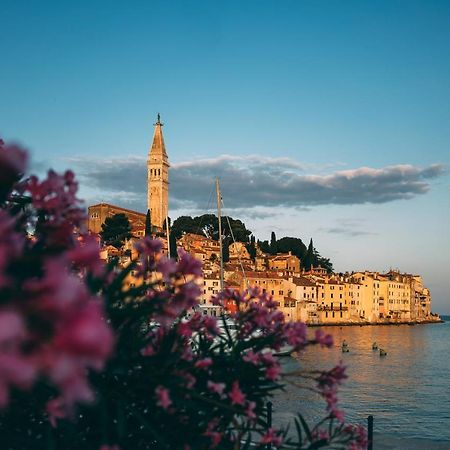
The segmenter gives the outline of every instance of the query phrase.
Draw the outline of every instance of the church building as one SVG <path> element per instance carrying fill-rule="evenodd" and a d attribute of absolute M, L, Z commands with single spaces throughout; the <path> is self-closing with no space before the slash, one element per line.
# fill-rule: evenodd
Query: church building
<path fill-rule="evenodd" d="M 147 207 L 150 211 L 151 215 L 151 222 L 153 227 L 158 230 L 163 229 L 168 212 L 169 176 L 168 172 L 169 164 L 162 131 L 162 124 L 158 113 L 154 132 L 152 144 L 149 150 L 147 161 Z M 124 213 L 129 219 L 133 235 L 138 236 L 143 236 L 145 228 L 145 219 L 146 213 L 139 212 L 106 203 L 99 203 L 88 207 L 88 230 L 92 233 L 98 234 L 101 230 L 101 226 L 107 218 L 119 213 Z"/>

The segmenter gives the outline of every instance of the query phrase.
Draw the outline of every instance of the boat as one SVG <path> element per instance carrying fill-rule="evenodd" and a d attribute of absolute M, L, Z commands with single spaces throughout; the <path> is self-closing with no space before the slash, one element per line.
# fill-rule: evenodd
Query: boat
<path fill-rule="evenodd" d="M 380 348 L 379 352 L 380 356 L 380 357 L 387 356 L 387 352 L 383 349 Z"/>
<path fill-rule="evenodd" d="M 372 346 L 372 350 L 378 350 L 378 348 L 379 348 L 377 343 L 375 342 L 373 342 Z"/>
<path fill-rule="evenodd" d="M 291 346 L 283 346 L 279 351 L 275 352 L 273 352 L 273 356 L 280 357 L 288 357 L 292 355 L 293 349 Z"/>

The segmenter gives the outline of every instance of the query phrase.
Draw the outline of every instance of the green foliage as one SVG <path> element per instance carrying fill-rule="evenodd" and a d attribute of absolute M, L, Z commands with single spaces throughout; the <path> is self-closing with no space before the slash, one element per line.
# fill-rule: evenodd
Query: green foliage
<path fill-rule="evenodd" d="M 270 253 L 270 245 L 268 241 L 267 240 L 263 241 L 258 240 L 257 243 L 258 246 L 262 252 L 266 253 Z"/>
<path fill-rule="evenodd" d="M 152 229 L 151 222 L 151 213 L 149 208 L 147 211 L 145 225 L 145 236 L 151 236 Z"/>
<path fill-rule="evenodd" d="M 252 234 L 251 236 L 250 243 L 246 245 L 246 248 L 249 253 L 250 257 L 254 260 L 256 256 L 256 247 L 255 236 Z"/>
<path fill-rule="evenodd" d="M 296 256 L 302 261 L 306 255 L 307 249 L 305 245 L 301 239 L 292 237 L 284 237 L 277 241 L 278 251 L 284 253 L 288 253 L 290 250 L 292 254 Z"/>
<path fill-rule="evenodd" d="M 277 239 L 276 238 L 275 232 L 272 231 L 271 235 L 270 246 L 270 254 L 275 255 L 278 253 Z"/>
<path fill-rule="evenodd" d="M 100 233 L 102 241 L 105 245 L 111 245 L 117 248 L 117 249 L 121 249 L 126 241 L 132 237 L 131 231 L 131 227 L 127 216 L 123 213 L 119 213 L 111 217 L 106 218 L 105 222 L 102 225 L 102 229 Z"/>
<path fill-rule="evenodd" d="M 181 216 L 175 220 L 171 231 L 178 240 L 184 233 L 191 233 L 203 235 L 217 241 L 219 240 L 218 219 L 216 215 L 212 214 L 207 214 L 193 218 L 189 216 Z M 233 241 L 233 236 L 236 241 L 248 244 L 251 233 L 242 221 L 226 216 L 222 216 L 222 232 L 223 254 L 223 260 L 228 262 L 229 256 L 229 246 Z"/>

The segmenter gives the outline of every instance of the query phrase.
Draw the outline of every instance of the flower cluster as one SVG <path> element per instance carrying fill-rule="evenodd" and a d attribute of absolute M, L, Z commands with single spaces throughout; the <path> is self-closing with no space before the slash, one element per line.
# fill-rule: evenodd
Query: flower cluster
<path fill-rule="evenodd" d="M 16 447 L 16 441 L 24 442 L 23 448 L 29 448 L 27 439 L 47 439 L 49 448 L 150 449 L 239 449 L 251 441 L 260 448 L 305 448 L 317 441 L 332 446 L 334 442 L 346 442 L 354 448 L 364 448 L 364 430 L 341 423 L 333 428 L 334 418 L 342 419 L 336 403 L 336 388 L 346 376 L 342 366 L 316 374 L 317 388 L 325 398 L 331 422 L 327 436 L 321 431 L 308 432 L 309 444 L 300 439 L 292 445 L 285 438 L 285 430 L 267 425 L 267 402 L 276 391 L 283 388 L 282 368 L 276 353 L 285 348 L 300 352 L 309 345 L 332 346 L 332 338 L 320 331 L 310 334 L 304 324 L 287 322 L 269 295 L 254 288 L 241 292 L 227 289 L 214 299 L 224 313 L 217 318 L 204 315 L 198 305 L 201 263 L 181 250 L 176 261 L 163 256 L 160 241 L 145 238 L 135 243 L 138 257 L 121 266 L 118 259 L 105 264 L 100 261 L 97 242 L 83 232 L 85 216 L 76 195 L 77 185 L 72 171 L 59 176 L 51 170 L 43 181 L 35 177 L 20 181 L 26 165 L 26 155 L 22 150 L 0 143 L 0 409 L 0 430 L 5 447 Z M 128 276 L 136 277 L 132 287 L 124 283 Z"/>
<path fill-rule="evenodd" d="M 113 341 L 112 332 L 104 320 L 101 299 L 91 294 L 83 281 L 73 268 L 100 273 L 101 267 L 98 251 L 94 251 L 91 240 L 75 232 L 82 227 L 85 216 L 76 199 L 77 184 L 71 171 L 61 176 L 50 170 L 47 178 L 40 182 L 35 176 L 16 185 L 26 168 L 26 154 L 21 149 L 0 143 L 0 190 L 2 209 L 0 215 L 0 409 L 8 405 L 12 389 L 26 390 L 32 388 L 38 380 L 42 380 L 54 387 L 59 398 L 49 403 L 48 408 L 52 415 L 61 416 L 71 412 L 75 403 L 92 401 L 93 394 L 89 386 L 87 369 L 101 370 L 112 351 Z"/>

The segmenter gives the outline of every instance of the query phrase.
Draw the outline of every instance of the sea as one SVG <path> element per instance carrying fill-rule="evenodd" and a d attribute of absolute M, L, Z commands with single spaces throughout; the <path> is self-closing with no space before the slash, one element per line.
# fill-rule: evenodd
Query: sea
<path fill-rule="evenodd" d="M 341 360 L 347 368 L 348 378 L 340 389 L 340 405 L 345 412 L 347 422 L 367 425 L 368 415 L 374 416 L 374 450 L 407 449 L 450 449 L 450 317 L 443 317 L 444 323 L 413 325 L 323 327 L 322 329 L 333 336 L 335 344 L 331 349 L 309 348 L 302 354 L 283 359 L 283 371 L 292 374 L 285 379 L 285 391 L 273 398 L 274 425 L 287 425 L 298 411 L 312 424 L 324 416 L 324 403 L 318 395 L 306 387 L 312 387 L 297 374 L 309 370 L 329 368 Z M 381 358 L 379 352 L 371 349 L 374 342 L 388 353 Z M 348 342 L 349 352 L 343 353 L 340 346 L 344 340 Z"/>

